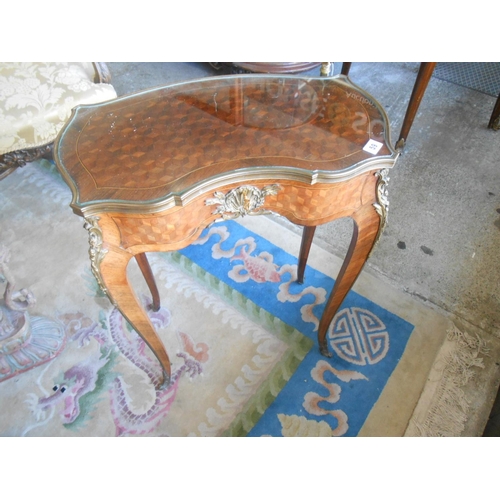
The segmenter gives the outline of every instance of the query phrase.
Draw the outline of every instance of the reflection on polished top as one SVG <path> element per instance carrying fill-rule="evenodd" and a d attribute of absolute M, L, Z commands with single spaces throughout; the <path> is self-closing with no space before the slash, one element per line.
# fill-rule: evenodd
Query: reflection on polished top
<path fill-rule="evenodd" d="M 166 199 L 174 194 L 178 195 L 206 180 L 241 172 L 248 178 L 271 169 L 285 177 L 292 172 L 306 171 L 309 178 L 315 174 L 327 182 L 343 176 L 376 159 L 394 159 L 396 155 L 390 144 L 387 117 L 378 104 L 345 77 L 323 78 L 259 75 L 236 76 L 211 78 L 153 89 L 97 105 L 79 106 L 57 140 L 55 151 L 56 162 L 74 192 L 73 207 L 80 208 L 105 201 L 121 201 L 133 205 Z M 370 140 L 376 141 L 379 150 L 365 151 Z"/>

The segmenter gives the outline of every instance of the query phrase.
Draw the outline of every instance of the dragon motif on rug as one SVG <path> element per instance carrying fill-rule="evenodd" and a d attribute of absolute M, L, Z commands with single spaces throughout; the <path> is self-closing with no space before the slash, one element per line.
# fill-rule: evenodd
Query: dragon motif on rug
<path fill-rule="evenodd" d="M 74 423 L 79 416 L 81 411 L 81 406 L 80 401 L 83 396 L 95 390 L 99 372 L 109 361 L 109 356 L 97 359 L 90 359 L 74 366 L 64 372 L 61 381 L 55 384 L 52 389 L 53 393 L 51 395 L 39 399 L 37 405 L 37 411 L 42 412 L 63 402 L 63 408 L 60 414 L 62 422 L 66 425 Z"/>
<path fill-rule="evenodd" d="M 185 350 L 176 354 L 185 362 L 173 371 L 169 385 L 161 389 L 162 371 L 160 364 L 147 355 L 145 342 L 136 335 L 131 339 L 123 335 L 121 315 L 113 314 L 110 317 L 110 333 L 113 340 L 123 355 L 137 367 L 145 373 L 155 388 L 155 400 L 152 406 L 144 413 L 135 413 L 130 409 L 128 396 L 121 376 L 115 378 L 110 393 L 111 410 L 116 429 L 116 436 L 148 434 L 156 428 L 168 412 L 176 396 L 181 375 L 185 373 L 191 377 L 201 374 L 202 370 L 201 364 L 208 359 L 208 345 L 200 343 L 194 348 L 192 340 L 187 334 L 181 333 L 179 336 Z M 161 320 L 159 313 L 153 313 L 157 320 Z"/>
<path fill-rule="evenodd" d="M 66 428 L 77 428 L 87 421 L 108 389 L 112 417 L 115 425 L 116 436 L 139 435 L 148 434 L 155 430 L 166 415 L 175 399 L 182 374 L 193 377 L 202 373 L 202 364 L 208 360 L 208 346 L 203 343 L 196 344 L 188 334 L 179 331 L 178 336 L 183 348 L 177 355 L 184 362 L 172 372 L 170 384 L 166 387 L 160 387 L 162 372 L 159 362 L 148 355 L 146 343 L 129 327 L 117 309 L 113 308 L 99 324 L 80 313 L 63 315 L 60 319 L 65 323 L 67 335 L 81 348 L 95 338 L 100 348 L 100 355 L 95 355 L 69 368 L 54 380 L 51 394 L 32 402 L 32 409 L 38 420 L 51 418 L 55 409 Z M 122 376 L 114 371 L 119 354 L 123 356 L 144 374 L 154 389 L 154 401 L 147 411 L 135 414 Z M 168 326 L 170 322 L 170 312 L 162 307 L 158 312 L 153 312 L 146 301 L 146 308 L 155 327 L 159 328 Z M 52 409 L 50 417 L 46 417 L 46 411 Z"/>

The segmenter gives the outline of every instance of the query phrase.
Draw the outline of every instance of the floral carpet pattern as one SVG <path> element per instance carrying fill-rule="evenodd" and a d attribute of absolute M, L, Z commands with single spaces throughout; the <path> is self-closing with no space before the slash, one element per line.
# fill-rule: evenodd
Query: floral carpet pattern
<path fill-rule="evenodd" d="M 356 436 L 401 358 L 414 327 L 409 322 L 351 291 L 327 332 L 332 359 L 320 355 L 315 334 L 325 301 L 335 280 L 308 266 L 304 285 L 296 284 L 297 258 L 232 220 L 208 227 L 196 242 L 180 252 L 149 254 L 160 292 L 163 307 L 150 316 L 172 359 L 172 381 L 168 387 L 160 388 L 161 368 L 145 344 L 100 291 L 91 273 L 83 221 L 69 209 L 71 194 L 51 162 L 41 161 L 14 172 L 0 183 L 0 244 L 10 250 L 9 270 L 16 276 L 16 286 L 30 288 L 37 300 L 30 310 L 31 336 L 25 340 L 23 349 L 0 351 L 0 436 Z M 147 307 L 149 295 L 135 263 L 128 270 L 137 292 Z M 36 344 L 43 337 L 45 345 Z"/>

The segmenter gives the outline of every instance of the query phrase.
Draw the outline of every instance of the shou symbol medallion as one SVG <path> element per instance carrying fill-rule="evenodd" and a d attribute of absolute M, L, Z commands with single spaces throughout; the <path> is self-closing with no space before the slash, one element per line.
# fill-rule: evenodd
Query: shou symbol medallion
<path fill-rule="evenodd" d="M 385 325 L 376 315 L 367 310 L 356 307 L 342 309 L 336 316 L 329 330 L 329 340 L 332 347 L 339 357 L 349 362 L 359 365 L 372 365 L 377 363 L 385 357 L 389 348 L 389 334 Z"/>

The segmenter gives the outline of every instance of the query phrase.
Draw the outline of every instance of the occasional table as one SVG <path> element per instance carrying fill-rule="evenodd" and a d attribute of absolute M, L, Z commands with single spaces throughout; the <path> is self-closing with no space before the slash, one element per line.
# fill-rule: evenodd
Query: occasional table
<path fill-rule="evenodd" d="M 276 213 L 303 227 L 303 236 L 298 258 L 298 281 L 303 282 L 306 263 L 316 226 L 343 217 L 350 217 L 355 221 L 351 244 L 325 308 L 318 329 L 318 342 L 322 354 L 329 355 L 326 338 L 327 330 L 336 312 L 357 278 L 385 225 L 388 207 L 387 192 L 388 172 L 399 156 L 390 143 L 388 118 L 376 100 L 343 75 L 315 78 L 284 75 L 259 74 L 209 78 L 147 90 L 95 105 L 78 106 L 57 139 L 54 154 L 56 164 L 73 193 L 71 205 L 75 213 L 83 217 L 89 234 L 91 269 L 101 288 L 151 348 L 163 367 L 166 384 L 170 377 L 169 357 L 146 312 L 138 300 L 127 278 L 127 263 L 135 257 L 151 292 L 155 310 L 160 307 L 159 294 L 145 252 L 178 250 L 195 241 L 205 227 L 215 221 L 245 216 Z"/>

